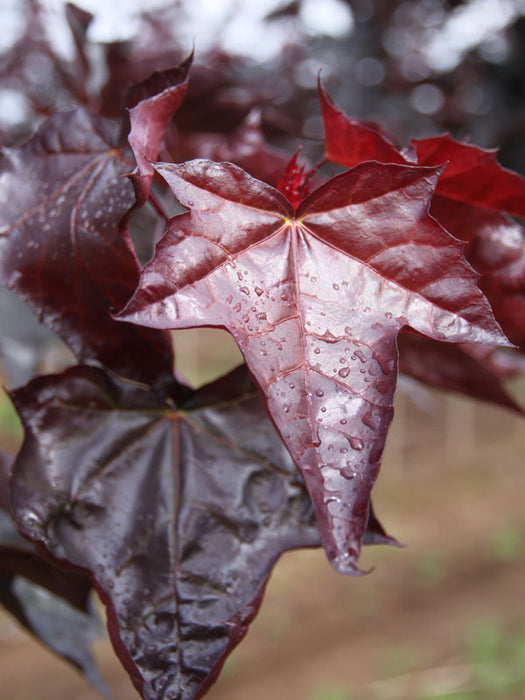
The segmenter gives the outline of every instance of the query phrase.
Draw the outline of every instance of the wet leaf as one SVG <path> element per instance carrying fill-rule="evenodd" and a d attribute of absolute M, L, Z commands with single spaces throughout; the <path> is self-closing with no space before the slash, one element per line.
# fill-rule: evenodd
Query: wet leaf
<path fill-rule="evenodd" d="M 477 276 L 464 259 L 461 245 L 428 216 L 428 207 L 440 171 L 434 168 L 366 163 L 333 179 L 315 191 L 296 209 L 277 191 L 232 165 L 199 160 L 179 165 L 160 164 L 156 166 L 188 213 L 173 218 L 152 262 L 145 267 L 139 289 L 122 314 L 122 318 L 157 328 L 181 328 L 200 325 L 223 326 L 233 334 L 266 400 L 270 414 L 303 475 L 314 503 L 324 545 L 332 564 L 343 573 L 354 573 L 368 516 L 370 492 L 378 472 L 386 434 L 390 424 L 397 371 L 396 335 L 405 324 L 437 340 L 506 344 L 488 304 L 476 286 Z"/>
<path fill-rule="evenodd" d="M 107 689 L 99 674 L 90 649 L 92 641 L 99 636 L 100 624 L 90 604 L 89 596 L 92 589 L 90 581 L 82 574 L 61 569 L 43 557 L 34 546 L 17 532 L 8 510 L 8 479 L 13 458 L 0 451 L 0 603 L 29 631 L 53 651 L 82 671 L 90 682 L 101 692 L 107 695 Z"/>
<path fill-rule="evenodd" d="M 241 640 L 258 609 L 269 573 L 280 554 L 287 549 L 317 545 L 319 541 L 310 499 L 291 460 L 278 437 L 244 368 L 229 377 L 196 392 L 190 400 L 176 409 L 145 388 L 108 376 L 97 368 L 77 367 L 62 374 L 38 379 L 12 395 L 25 423 L 26 439 L 13 471 L 12 500 L 17 522 L 24 534 L 47 549 L 56 559 L 81 568 L 90 575 L 108 609 L 109 630 L 116 651 L 142 697 L 151 699 L 199 697 L 212 684 L 230 650 Z"/>
<path fill-rule="evenodd" d="M 171 374 L 173 360 L 168 336 L 129 325 L 121 329 L 110 315 L 110 309 L 122 306 L 136 286 L 140 271 L 126 230 L 121 230 L 121 221 L 135 202 L 132 184 L 123 176 L 131 167 L 121 152 L 113 147 L 104 123 L 81 108 L 71 112 L 58 113 L 47 121 L 33 138 L 21 147 L 6 150 L 0 165 L 0 282 L 17 292 L 37 313 L 44 324 L 58 333 L 70 346 L 79 360 L 99 362 L 117 373 L 147 382 L 163 380 Z"/>
<path fill-rule="evenodd" d="M 430 212 L 453 236 L 468 243 L 465 252 L 467 259 L 481 275 L 479 284 L 491 303 L 497 320 L 511 341 L 523 349 L 525 345 L 525 259 L 522 227 L 504 213 L 525 217 L 525 179 L 518 174 L 504 168 L 496 161 L 496 152 L 456 141 L 447 135 L 412 141 L 407 149 L 400 151 L 391 139 L 376 127 L 350 119 L 336 107 L 319 85 L 325 129 L 325 152 L 328 159 L 350 168 L 366 159 L 387 163 L 416 163 L 427 166 L 446 165 L 438 181 Z"/>

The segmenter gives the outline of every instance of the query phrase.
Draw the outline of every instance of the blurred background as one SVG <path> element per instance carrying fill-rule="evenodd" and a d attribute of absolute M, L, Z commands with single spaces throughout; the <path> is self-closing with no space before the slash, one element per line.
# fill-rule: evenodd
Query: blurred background
<path fill-rule="evenodd" d="M 521 0 L 296 0 L 222 0 L 77 2 L 93 19 L 56 0 L 0 0 L 0 141 L 8 147 L 29 136 L 47 115 L 76 103 L 85 104 L 111 119 L 119 114 L 125 88 L 152 72 L 178 63 L 195 46 L 196 56 L 187 98 L 176 119 L 180 134 L 191 127 L 227 140 L 255 106 L 261 110 L 261 124 L 268 142 L 292 151 L 300 144 L 313 161 L 322 153 L 322 128 L 316 84 L 319 72 L 333 99 L 352 117 L 379 123 L 403 145 L 410 139 L 446 132 L 485 147 L 499 147 L 502 164 L 525 174 L 525 2 Z M 229 660 L 219 681 L 207 696 L 212 700 L 268 699 L 340 700 L 525 699 L 525 508 L 524 433 L 522 420 L 509 411 L 429 389 L 402 377 L 396 401 L 396 413 L 374 499 L 375 509 L 387 530 L 406 545 L 406 549 L 366 548 L 362 564 L 376 570 L 357 580 L 335 575 L 319 549 L 285 554 L 272 575 L 263 606 L 248 635 Z M 21 630 L 15 621 L 0 611 L 0 698 L 8 700 L 95 700 L 101 696 L 71 669 Z M 0 374 L 5 387 L 19 386 L 37 373 L 56 371 L 73 360 L 53 334 L 43 330 L 14 296 L 3 290 L 0 299 Z M 195 384 L 204 384 L 240 362 L 240 355 L 226 332 L 202 329 L 175 333 L 179 371 Z M 103 636 L 95 645 L 100 667 L 117 700 L 126 700 L 135 694 Z M 0 398 L 0 448 L 13 455 L 21 442 L 21 430 L 4 393 Z M 525 400 L 525 383 L 515 382 L 510 388 L 516 397 Z M 75 47 L 80 41 L 86 49 L 81 61 Z"/>

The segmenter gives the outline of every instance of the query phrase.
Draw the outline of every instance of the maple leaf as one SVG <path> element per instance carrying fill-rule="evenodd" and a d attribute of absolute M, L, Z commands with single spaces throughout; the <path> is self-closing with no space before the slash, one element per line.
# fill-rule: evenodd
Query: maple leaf
<path fill-rule="evenodd" d="M 223 326 L 233 334 L 267 402 L 268 411 L 302 473 L 313 500 L 325 549 L 336 570 L 354 574 L 367 520 L 371 487 L 375 481 L 390 420 L 397 373 L 396 336 L 405 325 L 433 338 L 450 341 L 507 344 L 476 282 L 477 276 L 464 259 L 461 245 L 428 216 L 428 208 L 440 169 L 401 165 L 363 164 L 325 183 L 294 209 L 281 193 L 231 164 L 197 160 L 178 165 L 157 163 L 156 168 L 188 212 L 172 219 L 152 261 L 145 267 L 138 290 L 119 317 L 156 328 L 181 328 L 200 325 Z"/>
<path fill-rule="evenodd" d="M 97 361 L 120 374 L 147 382 L 170 375 L 173 361 L 170 341 L 166 335 L 129 325 L 121 329 L 110 315 L 110 308 L 121 307 L 137 284 L 141 272 L 127 230 L 120 224 L 135 202 L 133 187 L 123 175 L 130 170 L 130 162 L 121 150 L 115 148 L 102 120 L 80 108 L 71 112 L 59 113 L 47 120 L 36 135 L 23 146 L 6 150 L 0 165 L 0 282 L 17 292 L 37 313 L 42 322 L 61 336 L 81 361 Z"/>
<path fill-rule="evenodd" d="M 525 256 L 521 227 L 503 212 L 525 218 L 525 181 L 520 175 L 502 167 L 496 160 L 497 150 L 488 150 L 456 141 L 447 134 L 413 141 L 401 152 L 390 137 L 376 126 L 350 119 L 338 109 L 319 83 L 319 89 L 325 132 L 325 152 L 327 159 L 350 168 L 361 162 L 371 160 L 387 163 L 414 163 L 427 166 L 447 165 L 437 185 L 430 212 L 452 235 L 468 244 L 465 250 L 466 258 L 480 274 L 479 285 L 491 303 L 498 321 L 510 340 L 525 349 Z"/>
<path fill-rule="evenodd" d="M 186 93 L 193 53 L 186 60 L 175 68 L 153 73 L 146 80 L 130 89 L 127 98 L 131 129 L 128 138 L 129 143 L 137 162 L 137 166 L 132 176 L 136 191 L 138 205 L 143 204 L 148 198 L 151 182 L 155 172 L 149 161 L 158 157 L 159 149 L 170 120 L 179 107 Z"/>
<path fill-rule="evenodd" d="M 292 461 L 268 418 L 245 367 L 194 393 L 177 408 L 143 386 L 112 377 L 95 367 L 75 367 L 60 375 L 37 378 L 11 396 L 24 421 L 26 437 L 13 471 L 11 500 L 16 522 L 22 533 L 45 548 L 57 560 L 80 568 L 90 575 L 107 608 L 109 631 L 116 651 L 141 696 L 150 700 L 199 698 L 214 681 L 227 655 L 242 638 L 260 605 L 266 581 L 277 558 L 287 549 L 320 544 L 310 499 Z M 377 521 L 372 520 L 368 538 L 388 540 Z"/>

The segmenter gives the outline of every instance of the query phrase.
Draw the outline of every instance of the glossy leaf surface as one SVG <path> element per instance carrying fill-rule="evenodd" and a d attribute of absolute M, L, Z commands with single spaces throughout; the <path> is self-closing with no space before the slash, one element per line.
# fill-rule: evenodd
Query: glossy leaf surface
<path fill-rule="evenodd" d="M 13 458 L 0 451 L 0 603 L 30 632 L 57 654 L 83 671 L 87 679 L 105 695 L 106 689 L 97 669 L 90 647 L 100 630 L 98 620 L 91 609 L 89 598 L 92 586 L 89 580 L 80 573 L 61 569 L 43 557 L 30 542 L 23 538 L 17 531 L 8 512 L 8 478 Z"/>
<path fill-rule="evenodd" d="M 172 362 L 171 346 L 166 336 L 130 325 L 120 328 L 110 315 L 110 309 L 122 306 L 136 286 L 140 270 L 126 231 L 120 229 L 121 220 L 135 202 L 132 184 L 123 176 L 131 167 L 120 151 L 115 149 L 102 121 L 80 108 L 72 112 L 59 113 L 47 121 L 33 138 L 21 147 L 6 150 L 0 166 L 0 282 L 17 292 L 37 313 L 41 321 L 60 335 L 70 346 L 79 359 L 99 362 L 117 373 L 147 382 L 158 380 L 158 376 L 171 374 Z"/>
<path fill-rule="evenodd" d="M 371 488 L 376 478 L 391 416 L 397 371 L 396 335 L 405 324 L 440 341 L 505 343 L 488 304 L 477 288 L 475 273 L 464 260 L 461 245 L 426 214 L 439 172 L 432 168 L 367 163 L 329 181 L 303 201 L 296 211 L 279 192 L 232 165 L 199 160 L 180 165 L 160 164 L 156 166 L 188 213 L 174 218 L 152 261 L 144 270 L 140 287 L 121 317 L 156 328 L 179 328 L 201 325 L 224 326 L 234 335 L 265 398 L 270 414 L 303 475 L 314 503 L 324 545 L 332 564 L 343 573 L 354 573 L 367 520 Z"/>
<path fill-rule="evenodd" d="M 12 488 L 13 509 L 21 530 L 57 558 L 88 572 L 107 607 L 110 633 L 116 651 L 142 696 L 150 700 L 198 698 L 213 681 L 230 650 L 240 641 L 260 604 L 266 580 L 276 559 L 286 549 L 317 545 L 319 541 L 310 499 L 290 458 L 269 421 L 247 373 L 242 368 L 217 384 L 201 389 L 178 410 L 139 385 L 112 379 L 97 368 L 79 367 L 58 375 L 38 379 L 12 395 L 26 427 L 26 439 L 15 467 Z"/>
<path fill-rule="evenodd" d="M 447 167 L 436 191 L 442 196 L 499 211 L 504 211 L 519 217 L 525 217 L 525 180 L 518 174 L 502 167 L 496 160 L 497 150 L 488 150 L 456 141 L 447 134 L 430 138 L 412 141 L 411 146 L 415 151 L 417 162 L 422 165 L 435 165 L 447 163 Z"/>
<path fill-rule="evenodd" d="M 169 123 L 182 101 L 186 92 L 192 60 L 192 54 L 188 59 L 176 68 L 154 73 L 144 81 L 130 90 L 127 98 L 131 128 L 128 139 L 137 163 L 137 167 L 133 175 L 138 202 L 143 204 L 148 196 L 152 179 L 155 172 L 150 162 L 158 157 L 159 149 Z"/>
<path fill-rule="evenodd" d="M 496 160 L 496 152 L 456 141 L 447 135 L 412 141 L 405 151 L 398 150 L 392 140 L 377 128 L 351 119 L 338 109 L 320 86 L 320 92 L 325 130 L 325 152 L 328 159 L 350 168 L 363 160 L 375 160 L 386 163 L 413 162 L 427 166 L 446 165 L 436 187 L 436 194 L 432 199 L 430 212 L 452 235 L 468 244 L 465 253 L 468 260 L 481 275 L 480 286 L 489 299 L 499 323 L 512 342 L 524 349 L 525 343 L 525 259 L 522 228 L 503 212 L 525 218 L 525 178 L 502 167 Z"/>
<path fill-rule="evenodd" d="M 340 110 L 336 106 L 319 82 L 319 91 L 325 134 L 324 146 L 327 159 L 350 168 L 361 163 L 372 160 L 385 163 L 408 163 L 407 159 L 402 155 L 394 142 L 375 124 L 367 124 L 360 121 L 350 119 Z"/>

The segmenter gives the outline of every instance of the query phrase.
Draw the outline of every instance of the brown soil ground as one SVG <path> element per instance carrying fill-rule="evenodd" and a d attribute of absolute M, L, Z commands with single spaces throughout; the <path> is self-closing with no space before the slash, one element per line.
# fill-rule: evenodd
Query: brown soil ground
<path fill-rule="evenodd" d="M 419 398 L 428 404 L 423 411 L 408 395 L 399 395 L 395 421 L 374 499 L 376 511 L 388 531 L 405 544 L 406 548 L 367 548 L 363 556 L 363 567 L 375 566 L 374 572 L 361 578 L 345 578 L 333 572 L 319 549 L 286 554 L 278 564 L 271 579 L 262 608 L 248 635 L 227 663 L 220 679 L 206 697 L 210 700 L 425 700 L 432 698 L 517 700 L 525 697 L 525 513 L 524 424 L 508 411 L 477 406 L 469 400 L 432 393 Z M 6 615 L 0 615 L 0 700 L 100 700 L 101 696 L 68 667 L 21 630 Z M 95 647 L 101 669 L 117 700 L 132 700 L 137 696 L 114 657 L 109 643 L 104 639 Z"/>

